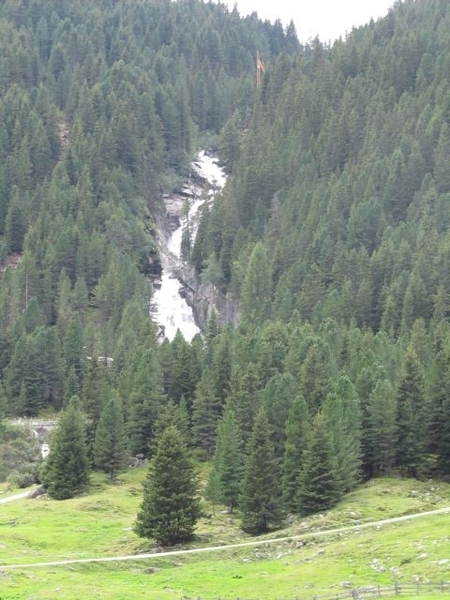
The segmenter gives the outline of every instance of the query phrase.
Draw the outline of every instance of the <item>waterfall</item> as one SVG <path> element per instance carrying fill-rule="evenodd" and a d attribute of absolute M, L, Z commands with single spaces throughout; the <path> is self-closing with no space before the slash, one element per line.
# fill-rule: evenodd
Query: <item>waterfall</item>
<path fill-rule="evenodd" d="M 178 329 L 187 341 L 191 340 L 200 330 L 196 324 L 192 310 L 180 293 L 182 287 L 177 275 L 182 267 L 181 250 L 183 227 L 190 226 L 191 244 L 195 238 L 198 222 L 198 212 L 203 203 L 213 201 L 215 192 L 223 187 L 226 179 L 223 171 L 218 165 L 215 157 L 208 156 L 205 152 L 201 151 L 191 167 L 194 178 L 182 190 L 164 198 L 167 214 L 172 225 L 169 236 L 161 236 L 159 241 L 161 261 L 163 270 L 160 284 L 155 289 L 152 300 L 155 310 L 155 319 L 161 330 L 162 336 L 172 341 Z M 186 205 L 188 210 L 186 215 Z"/>

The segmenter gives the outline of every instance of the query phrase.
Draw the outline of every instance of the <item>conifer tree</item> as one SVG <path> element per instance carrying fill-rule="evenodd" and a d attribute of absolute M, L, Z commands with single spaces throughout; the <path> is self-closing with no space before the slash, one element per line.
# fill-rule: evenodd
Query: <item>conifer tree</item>
<path fill-rule="evenodd" d="M 246 273 L 242 286 L 242 320 L 250 325 L 255 327 L 262 324 L 269 316 L 270 309 L 271 283 L 270 262 L 267 257 L 265 249 L 262 243 L 258 242 L 255 246 L 250 256 Z"/>
<path fill-rule="evenodd" d="M 215 390 L 210 369 L 206 368 L 197 387 L 193 404 L 193 413 L 192 424 L 196 445 L 204 450 L 205 458 L 209 459 L 213 453 L 216 439 L 217 424 L 220 416 L 221 407 L 218 399 L 215 394 Z"/>
<path fill-rule="evenodd" d="M 151 538 L 159 544 L 164 546 L 171 545 L 191 539 L 193 535 L 196 523 L 201 513 L 199 501 L 197 494 L 198 486 L 195 471 L 181 434 L 174 426 L 170 426 L 161 435 L 144 484 L 143 501 L 135 525 L 136 532 L 140 537 Z"/>
<path fill-rule="evenodd" d="M 204 492 L 204 497 L 206 500 L 211 502 L 212 506 L 213 513 L 215 516 L 215 510 L 216 506 L 220 501 L 221 494 L 220 493 L 220 487 L 219 474 L 217 470 L 213 467 L 209 473 Z"/>
<path fill-rule="evenodd" d="M 283 501 L 286 508 L 290 511 L 297 512 L 299 508 L 299 496 L 300 492 L 303 454 L 307 444 L 307 437 L 309 429 L 309 416 L 308 407 L 303 397 L 300 396 L 295 399 L 290 411 L 286 424 L 286 436 L 285 449 L 283 463 L 282 488 Z"/>
<path fill-rule="evenodd" d="M 303 456 L 303 465 L 299 498 L 300 513 L 306 515 L 329 509 L 335 505 L 341 496 L 341 482 L 337 473 L 337 467 L 331 435 L 327 428 L 327 424 L 321 411 L 315 417 L 309 442 Z"/>
<path fill-rule="evenodd" d="M 86 435 L 88 447 L 88 454 L 91 462 L 93 458 L 93 448 L 96 429 L 100 419 L 100 415 L 106 403 L 109 392 L 109 385 L 106 371 L 107 367 L 99 363 L 96 356 L 92 356 L 88 362 L 81 392 L 81 396 L 83 412 L 86 417 Z"/>
<path fill-rule="evenodd" d="M 313 415 L 320 409 L 328 391 L 330 386 L 331 372 L 329 361 L 329 349 L 327 345 L 320 342 L 310 345 L 300 369 L 300 384 L 301 392 L 308 404 L 310 414 Z"/>
<path fill-rule="evenodd" d="M 210 361 L 212 359 L 213 351 L 215 346 L 215 342 L 220 333 L 220 329 L 219 318 L 216 308 L 213 306 L 209 309 L 205 335 L 206 345 L 206 350 Z"/>
<path fill-rule="evenodd" d="M 115 397 L 107 402 L 100 416 L 100 419 L 96 431 L 94 443 L 94 463 L 97 468 L 107 473 L 112 481 L 113 481 L 117 472 L 124 466 L 125 460 L 125 451 L 124 422 L 120 402 Z"/>
<path fill-rule="evenodd" d="M 222 406 L 228 394 L 230 385 L 232 362 L 232 356 L 231 345 L 232 341 L 230 328 L 225 328 L 214 341 L 214 349 L 211 368 L 212 379 L 215 390 L 215 394 Z"/>
<path fill-rule="evenodd" d="M 6 215 L 5 226 L 5 245 L 9 253 L 16 253 L 22 251 L 24 238 L 26 231 L 26 220 L 24 207 L 17 189 L 16 189 Z"/>
<path fill-rule="evenodd" d="M 189 409 L 191 409 L 196 387 L 200 378 L 196 357 L 194 354 L 195 347 L 194 343 L 190 344 L 186 341 L 180 331 L 178 330 L 171 344 L 172 354 L 172 367 L 170 392 L 169 397 L 177 403 L 178 403 L 183 395 Z"/>
<path fill-rule="evenodd" d="M 244 472 L 241 490 L 240 506 L 242 515 L 241 528 L 246 532 L 254 534 L 266 533 L 269 529 L 278 527 L 281 523 L 282 517 L 279 471 L 271 438 L 271 433 L 265 409 L 261 408 L 256 415 L 253 430 L 250 437 L 247 450 L 247 456 L 244 463 Z"/>
<path fill-rule="evenodd" d="M 208 482 L 208 488 L 211 490 L 215 489 L 217 482 L 217 499 L 227 506 L 229 512 L 232 513 L 234 508 L 238 503 L 241 483 L 243 463 L 242 448 L 242 441 L 238 425 L 233 412 L 231 409 L 227 409 L 219 423 L 218 427 L 217 442 L 213 461 L 213 465 Z"/>
<path fill-rule="evenodd" d="M 371 456 L 372 468 L 375 472 L 381 470 L 388 474 L 395 462 L 397 434 L 396 413 L 396 405 L 395 392 L 387 378 L 382 378 L 377 381 L 373 390 L 369 397 L 368 410 L 368 428 L 365 433 L 368 439 L 371 452 Z"/>
<path fill-rule="evenodd" d="M 397 464 L 410 475 L 415 476 L 420 463 L 424 445 L 424 434 L 423 421 L 425 416 L 424 411 L 424 385 L 422 367 L 413 349 L 408 349 L 403 360 L 401 376 L 397 388 L 397 430 L 398 434 L 397 457 Z"/>
<path fill-rule="evenodd" d="M 260 385 L 259 372 L 255 364 L 251 363 L 245 366 L 238 365 L 232 375 L 231 388 L 227 403 L 232 407 L 241 431 L 244 443 L 248 442 L 253 427 L 255 416 L 259 407 Z"/>
<path fill-rule="evenodd" d="M 261 403 L 265 408 L 271 428 L 274 447 L 276 457 L 280 459 L 284 456 L 286 437 L 286 422 L 295 397 L 298 392 L 298 387 L 293 377 L 290 373 L 279 374 L 273 376 L 267 383 L 261 394 Z"/>
<path fill-rule="evenodd" d="M 154 427 L 157 420 L 159 411 L 165 402 L 165 395 L 163 391 L 163 380 L 160 366 L 154 351 L 148 350 L 137 358 L 136 369 L 132 371 L 132 390 L 129 400 L 129 417 L 127 422 L 128 444 L 131 453 L 148 455 L 154 435 Z"/>
<path fill-rule="evenodd" d="M 426 447 L 428 452 L 434 454 L 438 459 L 441 468 L 444 473 L 450 473 L 450 422 L 448 418 L 448 410 L 450 406 L 450 349 L 447 343 L 444 347 L 439 349 L 428 370 L 427 377 L 427 394 L 428 400 L 427 405 L 427 418 Z"/>
<path fill-rule="evenodd" d="M 42 470 L 41 479 L 50 496 L 59 500 L 70 498 L 81 492 L 87 486 L 89 479 L 89 464 L 87 452 L 84 421 L 80 408 L 78 397 L 73 397 L 68 406 L 62 414 L 50 444 L 50 452 Z"/>
<path fill-rule="evenodd" d="M 353 385 L 346 374 L 341 374 L 336 385 L 336 391 L 327 395 L 323 408 L 323 414 L 332 437 L 333 449 L 337 464 L 337 474 L 341 482 L 342 490 L 346 492 L 354 488 L 359 481 L 361 464 L 361 419 L 359 402 Z"/>
<path fill-rule="evenodd" d="M 153 438 L 151 446 L 152 451 L 156 450 L 157 445 L 160 435 L 170 426 L 175 426 L 181 434 L 185 443 L 189 445 L 190 435 L 191 429 L 189 416 L 183 396 L 177 406 L 171 399 L 159 411 L 157 420 L 154 425 L 153 430 Z"/>
<path fill-rule="evenodd" d="M 69 322 L 63 341 L 63 355 L 67 373 L 72 367 L 79 387 L 81 384 L 83 370 L 83 366 L 85 359 L 83 355 L 83 337 L 82 324 L 79 316 L 77 313 Z"/>

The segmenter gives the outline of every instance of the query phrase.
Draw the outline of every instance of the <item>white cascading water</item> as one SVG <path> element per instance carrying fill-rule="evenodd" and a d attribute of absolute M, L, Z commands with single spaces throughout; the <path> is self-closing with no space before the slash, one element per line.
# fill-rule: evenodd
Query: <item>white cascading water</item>
<path fill-rule="evenodd" d="M 161 263 L 163 270 L 160 287 L 154 291 L 152 302 L 155 308 L 155 318 L 165 337 L 171 341 L 179 329 L 186 341 L 190 341 L 200 331 L 195 322 L 193 312 L 191 308 L 180 294 L 180 283 L 176 274 L 181 266 L 181 248 L 182 232 L 188 218 L 191 229 L 191 239 L 193 243 L 197 226 L 198 211 L 205 201 L 211 201 L 215 192 L 223 187 L 226 179 L 223 170 L 219 167 L 215 158 L 207 155 L 203 150 L 192 165 L 192 169 L 211 186 L 207 196 L 201 186 L 197 184 L 189 186 L 189 194 L 187 198 L 189 205 L 189 212 L 187 217 L 180 217 L 180 225 L 170 236 L 167 240 L 162 240 L 160 246 Z"/>

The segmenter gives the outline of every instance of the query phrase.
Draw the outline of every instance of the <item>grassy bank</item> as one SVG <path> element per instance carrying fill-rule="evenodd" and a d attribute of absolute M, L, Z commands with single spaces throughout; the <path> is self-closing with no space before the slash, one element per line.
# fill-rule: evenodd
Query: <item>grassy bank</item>
<path fill-rule="evenodd" d="M 267 545 L 135 561 L 48 567 L 25 567 L 31 563 L 102 555 L 119 556 L 152 550 L 152 545 L 136 537 L 132 529 L 135 515 L 141 500 L 142 471 L 133 471 L 124 475 L 119 485 L 111 486 L 102 478 L 95 478 L 89 495 L 62 502 L 41 499 L 20 501 L 0 506 L 0 566 L 24 565 L 13 570 L 4 568 L 0 576 L 0 598 L 37 600 L 55 598 L 78 599 L 84 597 L 103 599 L 131 598 L 170 599 L 187 598 L 308 598 L 342 592 L 349 586 L 390 585 L 395 582 L 450 581 L 450 515 L 444 514 L 365 528 L 366 523 L 395 516 L 427 511 L 450 505 L 450 485 L 397 479 L 379 479 L 369 483 L 345 498 L 335 510 L 303 520 L 292 520 L 286 528 L 267 537 Z M 239 531 L 237 517 L 218 512 L 199 522 L 197 540 L 188 547 L 228 544 L 253 539 Z M 321 531 L 338 527 L 353 527 L 347 531 L 322 535 Z M 286 542 L 269 542 L 275 537 L 292 536 Z"/>

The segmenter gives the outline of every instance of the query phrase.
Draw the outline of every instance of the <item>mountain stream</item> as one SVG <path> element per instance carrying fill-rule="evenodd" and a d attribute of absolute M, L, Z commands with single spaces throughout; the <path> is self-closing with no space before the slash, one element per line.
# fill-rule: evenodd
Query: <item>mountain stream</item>
<path fill-rule="evenodd" d="M 223 187 L 226 179 L 223 170 L 218 166 L 216 158 L 201 151 L 191 166 L 191 176 L 187 184 L 180 190 L 169 196 L 164 197 L 166 213 L 166 222 L 170 225 L 164 228 L 166 235 L 160 231 L 159 245 L 162 268 L 161 280 L 155 286 L 152 302 L 154 313 L 154 318 L 160 329 L 159 339 L 167 338 L 171 341 L 179 330 L 187 341 L 191 340 L 200 330 L 195 321 L 193 312 L 183 296 L 183 288 L 179 276 L 183 263 L 181 254 L 182 236 L 186 227 L 190 228 L 191 245 L 194 241 L 199 219 L 199 209 L 206 202 L 213 202 L 215 193 Z"/>

